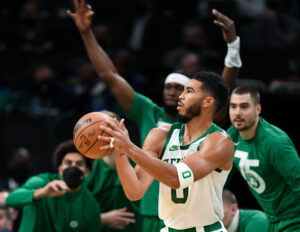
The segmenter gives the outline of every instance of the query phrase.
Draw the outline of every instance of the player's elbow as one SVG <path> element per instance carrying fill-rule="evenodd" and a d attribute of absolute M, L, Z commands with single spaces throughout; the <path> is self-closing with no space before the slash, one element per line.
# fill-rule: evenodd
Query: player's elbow
<path fill-rule="evenodd" d="M 179 189 L 180 188 L 180 184 L 178 180 L 177 180 L 173 181 L 173 182 L 169 184 L 169 187 L 173 189 Z"/>
<path fill-rule="evenodd" d="M 127 198 L 131 201 L 137 201 L 141 199 L 141 198 L 145 195 L 138 191 L 134 192 L 134 191 L 132 192 L 125 192 Z"/>

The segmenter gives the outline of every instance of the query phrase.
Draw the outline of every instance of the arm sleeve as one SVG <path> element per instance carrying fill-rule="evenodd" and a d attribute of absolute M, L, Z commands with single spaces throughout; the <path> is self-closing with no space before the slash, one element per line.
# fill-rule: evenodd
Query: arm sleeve
<path fill-rule="evenodd" d="M 269 147 L 270 151 L 270 161 L 275 169 L 277 170 L 291 188 L 295 191 L 300 191 L 300 160 L 296 150 L 292 142 L 289 137 L 284 138 L 286 139 L 281 139 L 279 143 L 279 141 L 272 143 L 272 146 Z"/>
<path fill-rule="evenodd" d="M 33 195 L 35 191 L 36 190 L 45 186 L 48 182 L 43 176 L 35 176 L 31 178 L 26 182 L 26 183 L 17 189 L 10 193 L 6 199 L 6 205 L 11 207 L 20 208 L 24 206 L 33 202 Z"/>

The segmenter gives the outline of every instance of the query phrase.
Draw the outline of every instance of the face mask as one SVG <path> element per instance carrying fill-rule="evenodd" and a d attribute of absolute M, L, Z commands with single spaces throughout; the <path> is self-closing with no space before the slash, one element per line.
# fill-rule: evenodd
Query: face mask
<path fill-rule="evenodd" d="M 73 167 L 66 168 L 63 172 L 63 179 L 66 183 L 68 187 L 72 188 L 70 189 L 75 189 L 83 182 L 84 178 L 84 174 L 81 170 L 76 167 L 72 166 Z"/>

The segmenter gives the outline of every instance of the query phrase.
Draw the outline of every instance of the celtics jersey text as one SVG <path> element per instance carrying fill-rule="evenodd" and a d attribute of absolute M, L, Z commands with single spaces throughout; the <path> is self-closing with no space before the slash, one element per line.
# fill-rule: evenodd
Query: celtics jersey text
<path fill-rule="evenodd" d="M 175 229 L 183 229 L 208 225 L 217 222 L 223 218 L 222 193 L 223 187 L 229 172 L 230 171 L 215 170 L 201 179 L 196 181 L 189 187 L 182 189 L 173 189 L 160 182 L 159 201 L 159 215 L 162 220 L 164 220 L 166 226 Z M 182 140 L 184 129 L 184 124 L 176 123 L 171 127 L 161 158 L 163 161 L 174 164 L 179 162 L 186 157 L 198 150 L 201 143 L 205 140 L 206 136 L 214 132 L 221 131 L 223 130 L 214 123 L 205 134 L 191 143 L 186 145 L 182 145 Z"/>

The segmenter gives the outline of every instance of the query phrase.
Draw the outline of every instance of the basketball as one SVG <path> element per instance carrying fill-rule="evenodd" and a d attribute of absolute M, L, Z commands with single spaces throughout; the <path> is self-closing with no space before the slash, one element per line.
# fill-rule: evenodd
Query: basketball
<path fill-rule="evenodd" d="M 76 147 L 80 153 L 89 158 L 94 159 L 98 159 L 110 155 L 113 149 L 100 150 L 100 147 L 109 144 L 109 143 L 102 141 L 98 140 L 98 135 L 107 136 L 109 137 L 110 135 L 99 128 L 100 125 L 110 126 L 103 120 L 108 119 L 113 119 L 105 113 L 97 112 L 92 112 L 87 114 L 86 114 L 79 119 L 76 124 L 73 131 L 73 140 Z"/>

